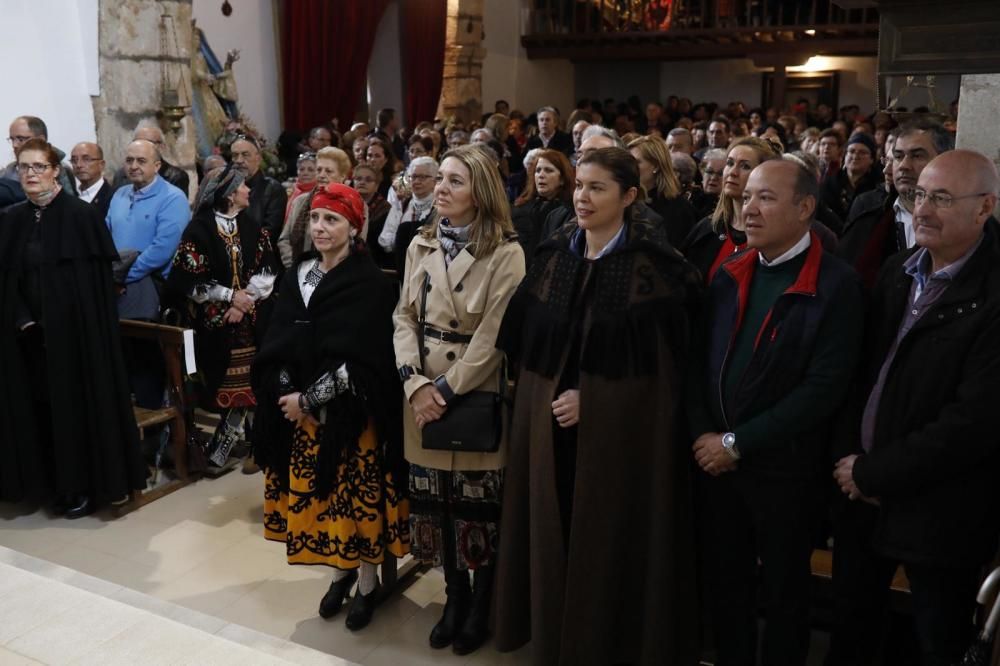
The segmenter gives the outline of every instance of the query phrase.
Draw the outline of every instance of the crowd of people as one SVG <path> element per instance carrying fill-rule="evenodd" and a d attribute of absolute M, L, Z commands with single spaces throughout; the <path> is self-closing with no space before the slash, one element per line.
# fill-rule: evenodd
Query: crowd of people
<path fill-rule="evenodd" d="M 369 625 L 382 593 L 377 570 L 388 552 L 444 568 L 447 602 L 429 645 L 469 655 L 492 635 L 503 652 L 529 643 L 536 664 L 695 664 L 709 650 L 718 666 L 805 663 L 810 649 L 810 559 L 815 548 L 834 548 L 829 666 L 882 663 L 890 581 L 901 565 L 910 583 L 914 632 L 901 638 L 910 663 L 943 666 L 958 661 L 973 635 L 977 587 L 997 553 L 997 452 L 989 414 L 1000 373 L 1000 232 L 994 214 L 1000 183 L 995 165 L 978 152 L 953 149 L 953 128 L 920 116 L 898 125 L 888 116 L 801 102 L 786 114 L 733 103 L 724 108 L 671 97 L 665 104 L 581 102 L 566 120 L 550 105 L 527 116 L 498 101 L 494 112 L 470 124 L 422 122 L 404 130 L 391 108 L 341 134 L 334 125 L 284 135 L 276 142 L 292 180 L 280 184 L 262 171 L 263 138 L 246 131 L 201 165 L 189 206 L 189 174 L 167 163 L 160 129 L 139 126 L 111 183 L 101 147 L 84 141 L 66 155 L 48 143 L 44 121 L 23 115 L 9 125 L 15 160 L 0 176 L 0 373 L 0 499 L 45 498 L 55 513 L 74 519 L 146 487 L 146 470 L 131 405 L 158 408 L 165 396 L 153 349 L 119 339 L 118 318 L 161 321 L 165 314 L 194 331 L 198 376 L 190 379 L 198 404 L 220 416 L 204 454 L 216 466 L 244 457 L 244 473 L 263 471 L 264 537 L 285 544 L 289 564 L 328 565 L 334 576 L 318 607 L 322 618 L 337 616 L 356 585 L 344 622 L 353 631 Z"/>

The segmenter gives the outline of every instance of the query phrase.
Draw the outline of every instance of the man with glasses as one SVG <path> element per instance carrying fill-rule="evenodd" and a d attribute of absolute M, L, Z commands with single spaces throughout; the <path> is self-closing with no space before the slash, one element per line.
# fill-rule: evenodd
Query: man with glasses
<path fill-rule="evenodd" d="M 913 192 L 923 169 L 932 159 L 953 148 L 953 138 L 940 124 L 925 120 L 918 120 L 899 129 L 892 153 L 892 177 L 894 192 L 885 193 L 877 189 L 859 196 L 852 205 L 842 232 L 837 254 L 855 267 L 867 288 L 871 288 L 882 265 L 894 254 L 915 245 L 915 235 L 912 223 Z"/>
<path fill-rule="evenodd" d="M 13 120 L 10 126 L 7 140 L 14 154 L 15 159 L 0 173 L 0 179 L 18 181 L 18 175 L 16 169 L 16 156 L 21 146 L 30 139 L 37 138 L 48 140 L 47 126 L 42 119 L 32 116 L 19 116 Z M 61 162 L 58 181 L 62 189 L 76 196 L 77 192 L 74 181 L 70 175 L 72 171 L 69 165 L 65 163 L 65 153 L 57 148 L 55 150 Z"/>
<path fill-rule="evenodd" d="M 956 149 L 930 160 L 910 189 L 916 247 L 888 259 L 873 292 L 872 317 L 857 400 L 841 421 L 848 426 L 836 439 L 834 477 L 847 500 L 838 512 L 834 535 L 835 620 L 827 666 L 869 664 L 876 653 L 887 604 L 889 586 L 898 564 L 902 564 L 909 581 L 919 657 L 905 661 L 928 666 L 958 664 L 973 636 L 972 618 L 982 569 L 995 556 L 1000 525 L 996 512 L 1000 495 L 1000 456 L 995 425 L 996 396 L 1000 388 L 1000 227 L 993 216 L 1000 180 L 993 162 L 977 152 Z M 903 134 L 896 146 L 896 165 L 912 160 L 908 152 L 918 149 Z"/>
<path fill-rule="evenodd" d="M 111 200 L 114 190 L 112 186 L 103 176 L 105 165 L 103 152 L 99 145 L 89 142 L 80 142 L 72 149 L 70 162 L 75 179 L 79 198 L 89 203 L 99 210 L 101 219 L 106 219 Z"/>
<path fill-rule="evenodd" d="M 161 158 L 158 175 L 172 185 L 181 190 L 186 198 L 190 196 L 189 188 L 190 182 L 188 173 L 182 169 L 171 164 L 161 157 L 166 147 L 163 133 L 158 127 L 140 126 L 134 131 L 133 140 L 140 140 L 152 143 L 160 154 Z M 113 186 L 115 190 L 131 182 L 124 165 L 115 175 Z"/>

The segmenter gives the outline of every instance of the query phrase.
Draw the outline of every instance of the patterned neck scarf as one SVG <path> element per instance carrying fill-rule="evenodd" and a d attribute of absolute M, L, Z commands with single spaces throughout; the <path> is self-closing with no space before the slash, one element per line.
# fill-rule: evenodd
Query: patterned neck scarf
<path fill-rule="evenodd" d="M 447 218 L 443 218 L 438 225 L 437 236 L 441 246 L 445 253 L 445 259 L 447 266 L 466 247 L 469 241 L 470 224 L 463 227 L 453 227 Z"/>
<path fill-rule="evenodd" d="M 62 190 L 60 183 L 55 182 L 53 189 L 35 194 L 31 194 L 27 195 L 28 199 L 40 210 L 46 208 Z M 36 218 L 40 214 L 36 212 Z"/>

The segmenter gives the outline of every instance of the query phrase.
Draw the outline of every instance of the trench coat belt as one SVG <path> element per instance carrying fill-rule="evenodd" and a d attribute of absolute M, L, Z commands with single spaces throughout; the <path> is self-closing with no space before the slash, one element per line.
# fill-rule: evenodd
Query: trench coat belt
<path fill-rule="evenodd" d="M 467 344 L 472 340 L 473 336 L 469 335 L 439 330 L 429 326 L 424 326 L 424 334 L 426 337 L 433 338 L 445 343 L 452 343 Z"/>

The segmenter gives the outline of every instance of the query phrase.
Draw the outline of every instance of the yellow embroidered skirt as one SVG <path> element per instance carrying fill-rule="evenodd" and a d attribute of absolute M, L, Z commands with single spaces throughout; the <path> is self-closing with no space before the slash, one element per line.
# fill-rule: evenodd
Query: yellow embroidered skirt
<path fill-rule="evenodd" d="M 410 540 L 408 503 L 378 464 L 374 424 L 370 423 L 360 438 L 357 453 L 339 465 L 335 489 L 329 496 L 319 497 L 315 491 L 315 464 L 319 447 L 319 427 L 306 423 L 295 431 L 289 468 L 288 493 L 282 492 L 276 474 L 268 471 L 265 482 L 265 505 L 264 510 L 265 538 L 286 543 L 288 563 L 293 564 L 321 564 L 343 569 L 357 568 L 361 561 L 377 564 L 382 562 L 386 549 L 398 558 L 408 553 Z"/>

